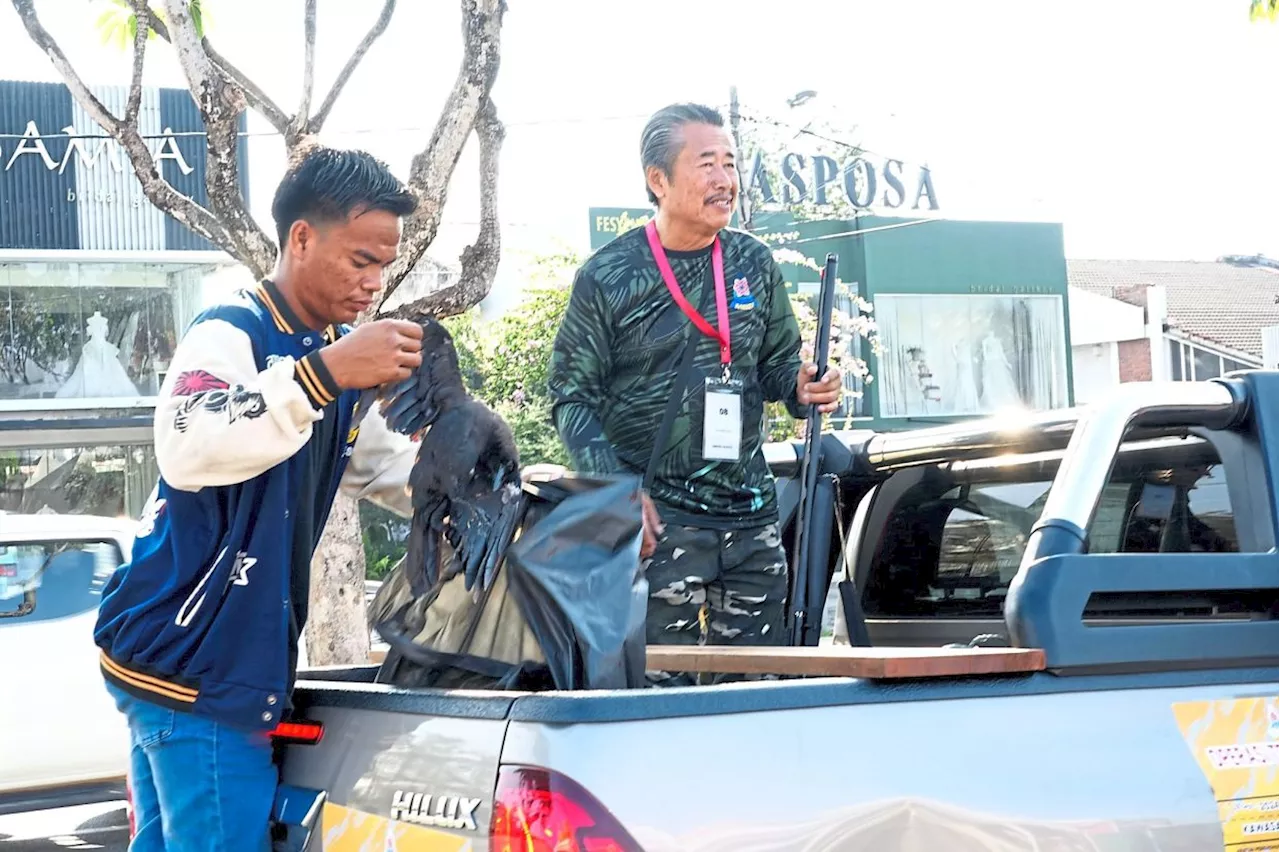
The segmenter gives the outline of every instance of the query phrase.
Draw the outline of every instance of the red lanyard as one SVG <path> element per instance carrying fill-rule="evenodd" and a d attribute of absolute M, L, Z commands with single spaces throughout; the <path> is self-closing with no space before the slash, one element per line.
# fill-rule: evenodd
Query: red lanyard
<path fill-rule="evenodd" d="M 651 249 L 665 284 L 673 299 L 686 315 L 702 333 L 719 341 L 722 366 L 727 370 L 731 359 L 730 336 L 722 250 L 718 235 L 712 244 L 712 261 L 719 331 L 713 328 L 687 300 L 677 282 L 660 241 L 655 221 L 651 219 L 646 226 L 646 232 Z"/>

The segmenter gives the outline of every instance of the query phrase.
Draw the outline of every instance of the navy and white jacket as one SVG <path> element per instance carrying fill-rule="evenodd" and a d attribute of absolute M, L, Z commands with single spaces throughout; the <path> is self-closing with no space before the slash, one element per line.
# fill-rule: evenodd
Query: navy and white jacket
<path fill-rule="evenodd" d="M 142 517 L 130 560 L 119 568 L 106 585 L 95 631 L 104 677 L 137 697 L 241 727 L 272 729 L 290 709 L 300 631 L 306 622 L 311 560 L 338 488 L 408 516 L 411 512 L 406 486 L 417 444 L 389 430 L 375 407 L 356 429 L 351 424 L 358 391 L 340 392 L 317 353 L 348 329 L 332 326 L 321 331 L 305 328 L 270 282 L 199 315 L 178 345 L 156 407 L 155 446 L 160 478 Z"/>

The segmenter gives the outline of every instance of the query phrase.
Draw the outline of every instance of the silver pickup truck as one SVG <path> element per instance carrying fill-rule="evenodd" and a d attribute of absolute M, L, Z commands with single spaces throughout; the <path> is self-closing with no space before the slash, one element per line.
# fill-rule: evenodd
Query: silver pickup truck
<path fill-rule="evenodd" d="M 1278 699 L 1277 374 L 1252 372 L 1203 383 L 1125 385 L 1112 401 L 1089 408 L 899 433 L 844 432 L 824 435 L 821 459 L 835 520 L 816 511 L 807 530 L 828 565 L 817 585 L 843 579 L 854 592 L 841 615 L 849 646 L 809 635 L 805 646 L 759 652 L 721 648 L 649 649 L 667 665 L 673 654 L 692 670 L 772 673 L 768 679 L 687 687 L 540 693 L 398 689 L 374 666 L 302 671 L 295 726 L 278 731 L 283 782 L 276 810 L 277 848 L 317 850 L 492 850 L 496 852 L 743 852 L 747 850 L 985 850 L 1277 850 Z M 783 516 L 794 537 L 798 444 L 769 445 Z"/>

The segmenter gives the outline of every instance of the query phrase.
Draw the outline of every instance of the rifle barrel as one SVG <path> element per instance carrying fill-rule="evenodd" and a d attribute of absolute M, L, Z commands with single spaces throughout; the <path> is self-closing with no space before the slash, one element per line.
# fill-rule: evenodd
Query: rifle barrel
<path fill-rule="evenodd" d="M 822 427 L 822 415 L 817 405 L 811 405 L 808 412 L 804 455 L 801 468 L 801 496 L 798 508 L 793 567 L 789 592 L 789 605 L 791 610 L 790 639 L 792 645 L 801 645 L 808 615 L 804 594 L 808 587 L 807 575 L 811 549 L 807 531 L 816 495 L 820 465 L 820 442 Z M 817 328 L 814 355 L 818 381 L 825 374 L 829 355 L 831 317 L 833 311 L 838 259 L 836 254 L 828 253 L 822 277 L 817 308 Z"/>

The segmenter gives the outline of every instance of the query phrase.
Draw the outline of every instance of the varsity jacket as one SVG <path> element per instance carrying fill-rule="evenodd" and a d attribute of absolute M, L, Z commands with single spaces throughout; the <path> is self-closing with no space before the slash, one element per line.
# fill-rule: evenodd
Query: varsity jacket
<path fill-rule="evenodd" d="M 94 635 L 106 679 L 142 699 L 242 727 L 271 729 L 290 711 L 299 636 L 306 621 L 311 560 L 338 488 L 356 497 L 369 498 L 402 515 L 412 514 L 406 487 L 417 444 L 389 430 L 375 407 L 355 429 L 351 419 L 359 391 L 340 392 L 317 352 L 346 332 L 346 327 L 306 328 L 269 281 L 261 286 L 200 314 L 181 339 L 159 394 L 155 416 L 155 449 L 160 477 L 141 518 L 130 558 L 105 585 Z"/>

